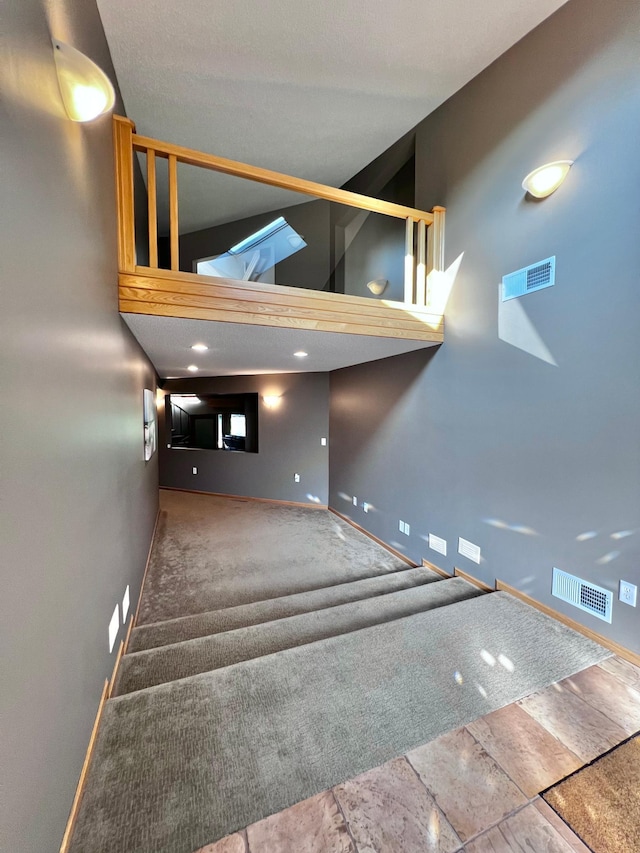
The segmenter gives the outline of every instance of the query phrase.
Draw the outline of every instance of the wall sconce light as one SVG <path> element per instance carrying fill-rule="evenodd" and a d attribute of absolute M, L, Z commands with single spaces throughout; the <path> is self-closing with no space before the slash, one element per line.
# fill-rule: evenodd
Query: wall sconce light
<path fill-rule="evenodd" d="M 562 160 L 546 164 L 535 169 L 526 176 L 522 184 L 523 189 L 536 198 L 545 198 L 554 192 L 562 183 L 566 177 L 574 161 L 568 160 Z"/>
<path fill-rule="evenodd" d="M 88 57 L 74 48 L 60 41 L 53 40 L 53 50 L 57 76 L 63 103 L 68 116 L 74 122 L 88 122 L 107 112 L 114 107 L 115 93 L 112 83 L 104 72 Z"/>
<path fill-rule="evenodd" d="M 281 396 L 275 395 L 263 395 L 263 401 L 266 407 L 270 409 L 278 408 L 281 402 Z"/>
<path fill-rule="evenodd" d="M 369 291 L 373 294 L 377 296 L 381 295 L 387 287 L 388 283 L 387 279 L 380 278 L 368 282 L 366 286 Z"/>

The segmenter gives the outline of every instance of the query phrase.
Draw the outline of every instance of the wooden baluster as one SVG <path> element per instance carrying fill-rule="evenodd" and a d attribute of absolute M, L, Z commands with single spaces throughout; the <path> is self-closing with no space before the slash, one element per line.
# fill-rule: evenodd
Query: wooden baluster
<path fill-rule="evenodd" d="M 416 295 L 415 304 L 421 306 L 426 305 L 426 224 L 423 220 L 419 220 L 417 232 L 417 256 L 416 279 Z"/>
<path fill-rule="evenodd" d="M 158 268 L 157 214 L 156 166 L 156 158 L 154 149 L 147 149 L 147 198 L 148 202 L 149 266 L 153 268 Z"/>
<path fill-rule="evenodd" d="M 441 272 L 444 271 L 444 228 L 445 214 L 446 208 L 437 206 L 433 210 L 433 223 L 427 227 L 427 261 L 426 265 L 427 275 L 427 283 L 425 305 L 429 306 L 431 302 L 429 290 L 429 277 L 433 271 Z"/>
<path fill-rule="evenodd" d="M 414 300 L 414 243 L 413 236 L 414 226 L 413 219 L 407 217 L 406 221 L 405 244 L 404 286 L 404 302 L 408 304 L 413 304 Z"/>
<path fill-rule="evenodd" d="M 169 188 L 170 241 L 170 254 L 171 270 L 179 271 L 179 238 L 178 215 L 177 162 L 176 155 L 170 154 L 168 158 Z"/>
<path fill-rule="evenodd" d="M 438 271 L 444 271 L 445 267 L 445 257 L 444 253 L 445 247 L 445 218 L 446 208 L 439 206 L 433 208 L 434 221 L 433 224 L 433 268 Z"/>
<path fill-rule="evenodd" d="M 127 272 L 135 271 L 136 260 L 135 245 L 135 221 L 134 198 L 133 165 L 133 134 L 136 126 L 128 119 L 118 116 L 113 116 L 113 132 L 116 187 L 116 198 L 118 229 L 118 265 L 120 270 Z"/>

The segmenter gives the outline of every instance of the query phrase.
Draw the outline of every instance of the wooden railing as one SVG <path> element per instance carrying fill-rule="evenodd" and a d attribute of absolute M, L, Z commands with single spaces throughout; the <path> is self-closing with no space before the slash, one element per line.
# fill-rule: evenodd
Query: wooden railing
<path fill-rule="evenodd" d="M 136 134 L 134 124 L 130 119 L 113 116 L 118 220 L 118 260 L 121 273 L 139 273 L 158 268 L 158 233 L 156 163 L 158 157 L 168 159 L 169 239 L 170 270 L 179 272 L 179 225 L 177 164 L 182 163 L 241 178 L 371 212 L 406 220 L 404 287 L 404 304 L 427 306 L 427 285 L 429 272 L 444 270 L 444 207 L 435 207 L 432 213 L 404 206 L 238 162 Z M 133 159 L 135 152 L 144 152 L 146 156 L 149 267 L 136 265 L 136 244 Z"/>

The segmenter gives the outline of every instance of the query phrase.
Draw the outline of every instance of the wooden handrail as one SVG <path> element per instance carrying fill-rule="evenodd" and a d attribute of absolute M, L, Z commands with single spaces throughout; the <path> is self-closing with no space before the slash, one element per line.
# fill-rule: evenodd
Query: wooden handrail
<path fill-rule="evenodd" d="M 312 196 L 352 207 L 403 219 L 411 218 L 415 221 L 423 220 L 428 224 L 432 223 L 434 218 L 431 213 L 306 180 L 236 161 L 200 152 L 181 146 L 134 134 L 132 138 L 134 150 L 144 152 L 153 150 L 157 156 L 168 158 L 174 156 L 179 162 L 199 167 Z"/>

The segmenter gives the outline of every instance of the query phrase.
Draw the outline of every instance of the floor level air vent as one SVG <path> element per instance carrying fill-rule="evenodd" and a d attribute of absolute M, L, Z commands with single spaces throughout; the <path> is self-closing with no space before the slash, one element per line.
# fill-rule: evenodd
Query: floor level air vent
<path fill-rule="evenodd" d="M 612 621 L 612 607 L 613 593 L 596 585 L 553 567 L 553 575 L 552 594 L 560 599 L 609 623 Z"/>
<path fill-rule="evenodd" d="M 544 260 L 536 263 L 517 271 L 504 276 L 502 280 L 502 302 L 542 289 L 555 285 L 555 256 Z"/>

